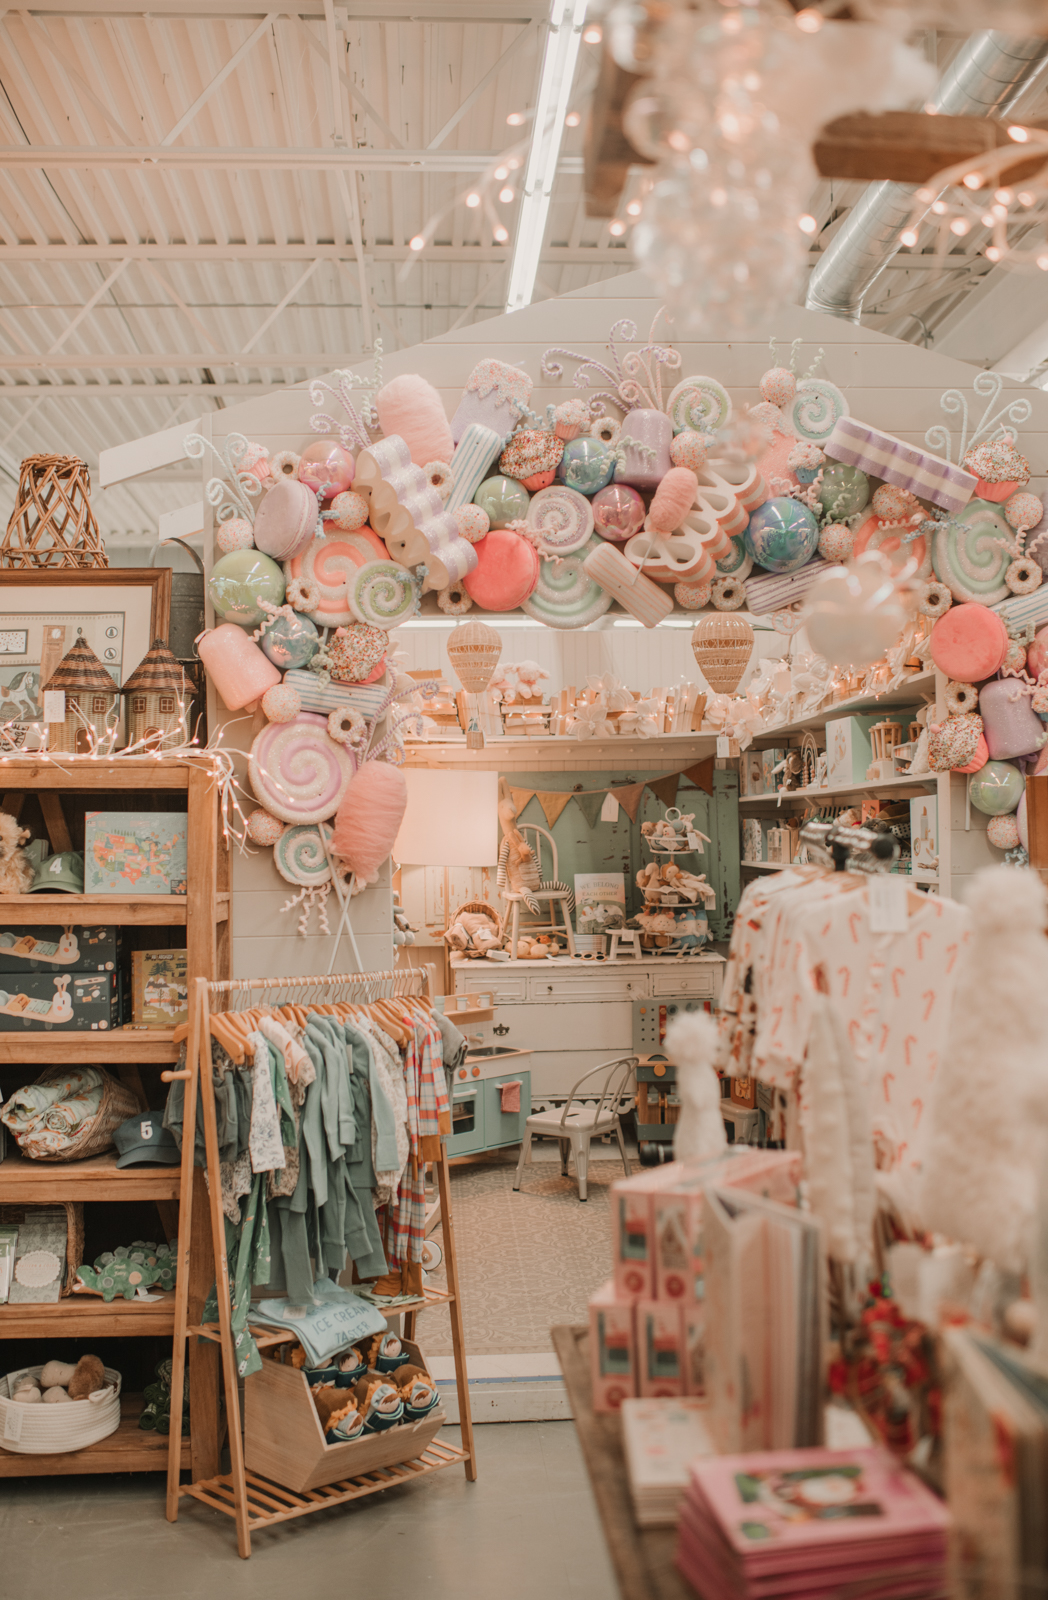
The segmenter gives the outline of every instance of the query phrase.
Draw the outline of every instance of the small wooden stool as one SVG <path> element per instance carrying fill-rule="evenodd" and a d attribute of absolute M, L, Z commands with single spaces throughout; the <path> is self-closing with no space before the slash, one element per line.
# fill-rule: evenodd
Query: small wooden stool
<path fill-rule="evenodd" d="M 610 931 L 609 936 L 610 941 L 609 960 L 618 960 L 618 946 L 620 942 L 632 945 L 635 958 L 639 960 L 643 958 L 639 930 L 633 929 L 616 929 Z"/>

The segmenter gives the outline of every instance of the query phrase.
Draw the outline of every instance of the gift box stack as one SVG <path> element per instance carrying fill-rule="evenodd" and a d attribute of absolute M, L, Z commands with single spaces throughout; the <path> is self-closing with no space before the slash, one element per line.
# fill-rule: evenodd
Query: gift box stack
<path fill-rule="evenodd" d="M 594 1410 L 616 1412 L 627 1397 L 674 1397 L 703 1394 L 703 1303 L 704 1281 L 702 1214 L 704 1189 L 711 1184 L 739 1187 L 788 1205 L 796 1205 L 800 1166 L 799 1153 L 756 1149 L 734 1149 L 703 1163 L 676 1162 L 619 1180 L 612 1185 L 612 1276 L 589 1301 L 591 1374 Z"/>

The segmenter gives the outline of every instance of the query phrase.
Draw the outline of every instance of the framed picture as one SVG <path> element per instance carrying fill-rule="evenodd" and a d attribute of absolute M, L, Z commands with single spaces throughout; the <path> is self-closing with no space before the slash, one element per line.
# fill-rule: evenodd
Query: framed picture
<path fill-rule="evenodd" d="M 157 638 L 167 639 L 170 624 L 171 572 L 170 567 L 68 570 L 0 569 L 0 724 L 15 743 L 31 747 L 33 739 L 17 738 L 17 730 L 24 727 L 27 734 L 44 724 L 43 688 L 80 633 L 119 687 L 136 668 Z"/>

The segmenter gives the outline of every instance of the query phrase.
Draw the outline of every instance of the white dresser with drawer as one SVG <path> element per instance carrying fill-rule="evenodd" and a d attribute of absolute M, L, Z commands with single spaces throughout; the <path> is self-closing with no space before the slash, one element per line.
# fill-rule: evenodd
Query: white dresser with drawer
<path fill-rule="evenodd" d="M 492 1042 L 531 1050 L 531 1092 L 534 1107 L 565 1098 L 573 1085 L 589 1069 L 633 1048 L 633 1004 L 639 1000 L 708 1000 L 716 1009 L 723 977 L 724 957 L 711 953 L 696 956 L 637 960 L 631 956 L 606 964 L 581 959 L 557 961 L 453 962 L 455 993 L 491 993 L 496 1010 L 495 1022 L 484 1027 Z"/>

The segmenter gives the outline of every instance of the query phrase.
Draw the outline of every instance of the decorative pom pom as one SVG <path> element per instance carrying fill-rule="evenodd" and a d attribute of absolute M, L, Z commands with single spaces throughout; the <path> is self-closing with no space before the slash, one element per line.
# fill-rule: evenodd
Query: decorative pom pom
<path fill-rule="evenodd" d="M 763 401 L 749 409 L 749 418 L 772 431 L 780 431 L 783 424 L 783 418 L 781 410 L 778 405 L 767 401 Z"/>
<path fill-rule="evenodd" d="M 440 394 L 428 381 L 418 374 L 404 374 L 391 380 L 375 396 L 375 405 L 383 431 L 386 435 L 397 434 L 405 440 L 413 462 L 420 467 L 431 461 L 450 462 L 454 449 L 454 441 Z"/>
<path fill-rule="evenodd" d="M 797 383 L 794 373 L 785 368 L 775 367 L 765 372 L 760 381 L 760 390 L 762 401 L 780 408 L 789 405 L 796 395 Z"/>
<path fill-rule="evenodd" d="M 458 530 L 462 537 L 471 543 L 476 543 L 486 535 L 490 529 L 490 519 L 487 512 L 482 507 L 472 504 L 466 504 L 459 507 L 452 513 L 458 526 Z"/>
<path fill-rule="evenodd" d="M 1008 814 L 993 817 L 989 820 L 986 831 L 988 840 L 995 848 L 1006 851 L 1017 847 L 1019 843 L 1019 830 L 1015 814 Z"/>
<path fill-rule="evenodd" d="M 685 467 L 672 467 L 664 476 L 655 492 L 649 511 L 646 525 L 653 531 L 666 534 L 670 534 L 681 525 L 688 511 L 695 502 L 698 491 L 698 481 L 695 471 Z"/>
<path fill-rule="evenodd" d="M 820 535 L 818 545 L 819 554 L 826 560 L 837 563 L 848 561 L 853 554 L 856 534 L 847 524 L 836 522 L 825 526 Z"/>
<path fill-rule="evenodd" d="M 339 493 L 332 501 L 331 509 L 334 514 L 332 519 L 337 527 L 346 531 L 353 531 L 363 526 L 367 521 L 369 510 L 367 501 L 358 493 L 350 490 Z"/>
<path fill-rule="evenodd" d="M 385 762 L 373 760 L 365 763 L 352 779 L 337 812 L 332 840 L 332 851 L 351 869 L 358 879 L 367 882 L 376 881 L 381 867 L 390 854 L 407 806 L 407 787 L 403 772 Z"/>
<path fill-rule="evenodd" d="M 222 552 L 228 554 L 238 550 L 247 549 L 253 547 L 253 527 L 245 518 L 234 517 L 220 524 L 216 533 L 216 543 Z"/>
<path fill-rule="evenodd" d="M 301 710 L 301 699 L 297 689 L 287 683 L 279 683 L 268 689 L 262 698 L 262 710 L 270 722 L 292 722 Z"/>
<path fill-rule="evenodd" d="M 686 468 L 697 474 L 705 468 L 708 454 L 704 436 L 693 430 L 685 430 L 673 437 L 670 447 L 670 456 L 675 467 Z"/>
<path fill-rule="evenodd" d="M 919 501 L 911 491 L 891 484 L 882 484 L 873 493 L 871 504 L 872 510 L 877 517 L 887 522 L 898 522 L 907 519 L 921 509 Z"/>
<path fill-rule="evenodd" d="M 1026 492 L 1016 492 L 1006 501 L 1003 507 L 1004 516 L 1013 529 L 1026 531 L 1037 526 L 1044 514 L 1043 502 L 1036 495 Z"/>
<path fill-rule="evenodd" d="M 274 846 L 284 832 L 285 824 L 262 807 L 253 810 L 248 817 L 246 826 L 248 837 L 256 844 L 269 847 Z"/>

